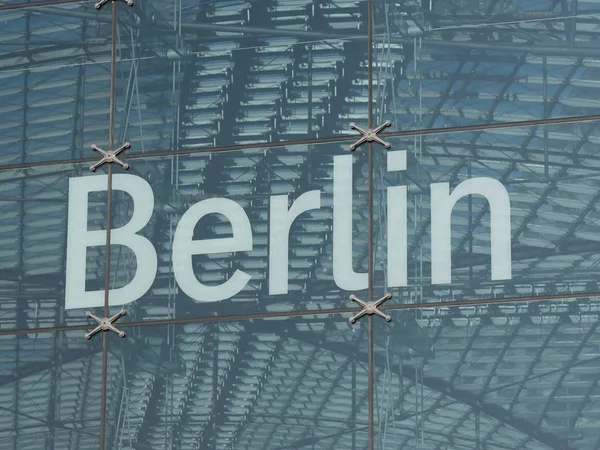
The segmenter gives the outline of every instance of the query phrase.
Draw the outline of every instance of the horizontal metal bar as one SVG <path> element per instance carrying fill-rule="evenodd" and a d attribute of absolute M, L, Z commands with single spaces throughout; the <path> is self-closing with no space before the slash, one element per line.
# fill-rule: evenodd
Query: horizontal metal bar
<path fill-rule="evenodd" d="M 23 8 L 43 6 L 55 5 L 77 3 L 85 3 L 81 0 L 39 0 L 41 1 L 25 2 L 21 3 L 5 4 L 0 4 L 0 11 L 5 10 L 23 9 Z"/>
<path fill-rule="evenodd" d="M 253 320 L 261 319 L 309 316 L 322 316 L 336 314 L 353 314 L 357 312 L 358 308 L 330 308 L 332 309 L 314 310 L 290 311 L 220 316 L 213 316 L 186 318 L 167 319 L 143 321 L 125 322 L 120 323 L 120 327 L 140 327 L 176 324 L 225 322 Z M 540 302 L 552 300 L 572 300 L 593 297 L 600 297 L 600 292 L 554 294 L 550 295 L 517 297 L 462 300 L 435 302 L 425 302 L 409 304 L 391 305 L 383 306 L 379 309 L 392 310 L 411 310 L 436 307 L 447 307 L 491 305 L 513 303 Z M 92 329 L 94 325 L 63 326 L 43 328 L 25 329 L 0 330 L 0 335 L 15 335 L 84 330 Z"/>
<path fill-rule="evenodd" d="M 382 138 L 404 137 L 437 134 L 443 134 L 509 128 L 539 126 L 600 121 L 600 114 L 596 115 L 589 115 L 508 122 L 439 128 L 406 130 L 380 134 Z M 126 159 L 135 159 L 203 153 L 215 153 L 220 152 L 253 149 L 266 149 L 299 145 L 315 145 L 331 143 L 343 143 L 356 140 L 356 136 L 332 136 L 332 137 L 285 141 L 231 145 L 227 146 L 205 147 L 186 149 L 149 151 L 144 153 L 130 153 Z M 9 170 L 47 166 L 76 164 L 94 162 L 98 159 L 96 157 L 54 160 L 25 163 L 20 163 L 0 165 L 0 170 Z"/>

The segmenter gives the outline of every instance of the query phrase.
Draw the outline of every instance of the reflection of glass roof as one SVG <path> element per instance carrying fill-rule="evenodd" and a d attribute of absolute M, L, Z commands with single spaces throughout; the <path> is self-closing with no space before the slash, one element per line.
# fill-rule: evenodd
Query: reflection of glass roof
<path fill-rule="evenodd" d="M 133 165 L 130 173 L 148 181 L 155 195 L 151 222 L 139 233 L 153 242 L 159 260 L 156 279 L 146 296 L 128 305 L 126 322 L 164 321 L 152 326 L 125 326 L 127 338 L 108 337 L 106 449 L 248 449 L 368 449 L 368 395 L 367 320 L 348 325 L 349 293 L 335 286 L 332 269 L 334 157 L 344 155 L 355 134 L 348 125 L 392 121 L 385 140 L 408 155 L 408 171 L 388 172 L 383 148 L 375 146 L 374 207 L 375 292 L 386 288 L 387 187 L 408 185 L 408 288 L 393 289 L 394 298 L 385 306 L 427 302 L 419 308 L 393 311 L 390 325 L 375 317 L 374 393 L 375 449 L 599 449 L 598 281 L 600 166 L 598 155 L 598 24 L 600 1 L 440 0 L 374 1 L 373 62 L 369 68 L 367 1 L 146 1 L 131 7 L 118 3 L 114 141 L 132 143 L 124 158 Z M 111 8 L 96 10 L 91 1 L 25 5 L 5 0 L 0 7 L 0 391 L 6 400 L 0 408 L 0 449 L 96 449 L 101 435 L 102 338 L 82 339 L 89 322 L 81 310 L 64 310 L 69 179 L 91 174 L 92 144 L 108 148 L 111 54 Z M 252 281 L 234 298 L 216 303 L 195 302 L 175 286 L 170 245 L 177 222 L 192 203 L 223 196 L 243 206 L 253 227 L 253 251 L 193 259 L 200 282 L 218 285 L 240 269 L 252 275 Z M 452 187 L 473 176 L 500 179 L 511 198 L 513 280 L 490 280 L 490 211 L 481 197 L 461 200 L 452 212 L 452 284 L 433 287 L 430 282 L 430 184 L 446 182 Z M 319 190 L 322 208 L 304 214 L 290 227 L 289 293 L 269 296 L 269 196 L 288 195 L 291 201 L 309 190 Z M 368 266 L 368 161 L 363 147 L 353 154 L 353 268 L 359 273 Z M 136 258 L 123 247 L 111 255 L 113 288 L 127 284 L 135 274 Z M 103 289 L 106 249 L 88 248 L 85 285 L 90 290 Z M 89 229 L 105 229 L 106 194 L 90 196 Z M 131 198 L 119 191 L 113 196 L 113 226 L 122 226 L 132 216 Z M 231 227 L 221 218 L 213 217 L 197 226 L 196 236 L 228 237 Z M 369 104 L 369 71 L 373 79 L 373 103 Z M 418 136 L 410 130 L 438 129 Z"/>

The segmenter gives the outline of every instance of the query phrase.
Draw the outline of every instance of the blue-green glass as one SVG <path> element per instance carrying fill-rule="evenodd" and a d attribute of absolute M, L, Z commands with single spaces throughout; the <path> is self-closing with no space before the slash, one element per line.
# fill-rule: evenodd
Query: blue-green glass
<path fill-rule="evenodd" d="M 407 311 L 388 311 L 393 319 L 389 324 L 377 318 L 375 322 L 376 410 L 377 449 L 391 449 L 408 447 L 441 448 L 554 448 L 588 449 L 597 446 L 598 436 L 595 425 L 598 372 L 598 299 L 583 299 L 423 308 Z"/>
<path fill-rule="evenodd" d="M 114 297 L 115 313 L 122 304 L 128 312 L 127 320 L 150 320 L 210 316 L 220 316 L 355 307 L 348 297 L 353 293 L 365 297 L 368 246 L 367 173 L 367 154 L 361 151 L 352 153 L 338 144 L 321 144 L 211 153 L 202 153 L 169 157 L 151 157 L 129 160 L 132 166 L 128 173 L 116 167 L 115 174 L 124 181 L 137 180 L 146 183 L 154 198 L 133 198 L 115 183 L 113 210 L 113 227 L 115 231 L 130 222 L 136 209 L 147 211 L 151 218 L 137 235 L 149 241 L 156 254 L 157 268 L 154 273 L 139 272 L 136 253 L 126 245 L 112 245 L 111 268 L 111 288 L 127 288 L 137 275 L 148 290 L 129 297 Z M 214 294 L 199 294 L 203 288 L 198 283 L 191 287 L 182 284 L 176 275 L 183 273 L 176 259 L 173 242 L 183 220 L 194 208 L 215 200 L 242 209 L 250 225 L 252 248 L 214 253 L 200 253 L 192 257 L 194 280 L 204 286 L 217 287 L 229 282 L 240 271 L 250 277 L 243 287 L 219 300 Z M 220 214 L 208 213 L 194 224 L 193 241 L 232 238 L 231 221 Z M 348 231 L 352 236 L 338 254 L 334 255 L 333 204 L 336 160 L 347 164 L 339 170 L 339 208 L 348 208 L 347 220 L 337 219 L 338 226 Z M 301 213 L 291 224 L 287 238 L 284 230 L 276 233 L 270 229 L 288 217 L 286 209 L 308 192 L 319 197 L 320 208 L 313 208 Z M 348 279 L 353 283 L 354 273 L 362 274 L 359 289 L 346 289 L 333 279 L 334 256 Z M 270 211 L 278 196 L 287 196 L 288 207 Z M 279 269 L 287 264 L 288 280 L 279 282 L 286 277 Z M 269 258 L 281 251 L 284 257 L 274 262 Z M 277 283 L 288 292 L 273 290 Z M 282 246 L 288 240 L 287 258 Z M 236 236 L 241 232 L 236 224 Z M 188 251 L 186 244 L 180 252 Z"/>
<path fill-rule="evenodd" d="M 0 113 L 0 164 L 16 164 L 69 159 L 95 156 L 89 147 L 94 144 L 107 149 L 110 72 L 110 23 L 105 22 L 107 10 L 97 13 L 92 1 L 86 2 L 23 8 L 0 11 Z"/>
<path fill-rule="evenodd" d="M 374 0 L 374 87 L 376 94 L 372 112 L 380 122 L 388 118 L 393 124 L 389 131 L 454 127 L 599 114 L 600 106 L 595 100 L 597 93 L 595 60 L 598 56 L 597 35 L 590 22 L 597 12 L 594 2 L 554 2 L 549 0 L 497 2 L 487 0 L 454 2 L 445 0 L 398 2 Z"/>
<path fill-rule="evenodd" d="M 463 299 L 524 298 L 531 296 L 593 294 L 598 292 L 597 248 L 599 232 L 596 207 L 600 175 L 596 147 L 596 121 L 569 124 L 513 128 L 386 139 L 392 146 L 387 152 L 380 144 L 375 146 L 374 227 L 376 259 L 375 270 L 376 296 L 390 290 L 394 295 L 393 303 L 450 302 Z M 398 155 L 406 155 L 407 170 L 395 170 L 393 164 Z M 433 274 L 435 265 L 449 270 L 447 280 Z M 402 209 L 401 196 L 396 189 L 406 186 L 407 210 Z M 407 248 L 407 257 L 400 257 L 403 239 Z M 450 230 L 447 242 L 440 238 L 445 230 Z M 406 233 L 400 233 L 402 219 L 406 221 Z M 445 186 L 446 194 L 432 192 Z M 390 264 L 390 256 L 399 258 Z M 405 272 L 406 282 L 399 276 Z"/>
<path fill-rule="evenodd" d="M 123 340 L 112 334 L 109 339 L 109 379 L 107 405 L 107 449 L 129 448 L 176 448 L 183 447 L 253 449 L 304 448 L 364 448 L 367 444 L 368 416 L 367 411 L 368 375 L 367 370 L 366 321 L 351 326 L 346 315 L 322 315 L 282 319 L 204 323 L 187 323 L 133 328 L 124 327 L 128 334 Z"/>
<path fill-rule="evenodd" d="M 356 133 L 348 128 L 352 121 L 363 121 L 368 115 L 368 47 L 365 3 L 332 4 L 283 2 L 278 4 L 262 0 L 250 3 L 139 2 L 132 8 L 119 5 L 119 44 L 117 85 L 118 133 L 132 143 L 132 152 L 138 153 L 181 149 L 291 141 Z"/>
<path fill-rule="evenodd" d="M 100 245 L 90 245 L 84 229 L 78 238 L 73 223 L 69 230 L 69 196 L 75 193 L 69 191 L 70 182 L 74 179 L 93 181 L 97 175 L 90 172 L 88 164 L 57 164 L 16 170 L 12 169 L 0 170 L 1 197 L 0 202 L 0 287 L 0 329 L 21 329 L 48 328 L 65 325 L 79 325 L 90 323 L 81 309 L 65 309 L 67 278 L 82 280 L 88 291 L 102 290 L 104 285 L 105 259 L 105 246 L 103 237 Z M 88 214 L 87 230 L 101 233 L 106 227 L 106 192 L 96 192 L 89 195 L 87 212 L 81 207 L 75 215 Z M 74 237 L 71 245 L 84 251 L 85 267 L 72 265 L 67 271 L 67 242 L 69 233 Z M 79 293 L 74 292 L 72 299 L 80 299 Z M 89 305 L 88 309 L 100 313 Z"/>
<path fill-rule="evenodd" d="M 0 390 L 3 400 L 0 410 L 0 448 L 24 450 L 40 450 L 50 448 L 80 450 L 98 449 L 100 430 L 100 400 L 102 372 L 101 358 L 102 336 L 90 341 L 83 339 L 81 330 L 51 333 L 36 333 L 1 337 Z"/>

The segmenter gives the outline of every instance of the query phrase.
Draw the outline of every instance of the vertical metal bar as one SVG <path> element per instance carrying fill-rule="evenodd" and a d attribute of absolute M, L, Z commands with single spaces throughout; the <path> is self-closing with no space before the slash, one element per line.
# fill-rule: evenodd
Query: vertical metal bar
<path fill-rule="evenodd" d="M 115 103 L 116 67 L 117 15 L 117 2 L 113 1 L 112 5 L 111 55 L 110 81 L 109 104 L 109 133 L 108 142 L 109 150 L 114 150 L 114 125 Z M 107 247 L 106 258 L 105 287 L 105 301 L 104 305 L 105 309 L 105 315 L 109 315 L 108 306 L 110 282 L 110 252 L 112 217 L 112 164 L 108 164 L 107 215 L 106 240 Z"/>
<path fill-rule="evenodd" d="M 308 136 L 312 137 L 312 127 L 313 103 L 313 80 L 312 76 L 313 68 L 313 54 L 312 50 L 313 48 L 312 44 L 307 44 L 308 56 L 308 93 L 308 117 L 307 132 Z"/>
<path fill-rule="evenodd" d="M 399 384 L 400 382 L 399 391 L 400 396 L 399 401 L 399 410 L 401 418 L 404 413 L 404 398 L 405 400 L 404 391 L 404 351 L 401 346 L 400 353 L 400 361 Z"/>
<path fill-rule="evenodd" d="M 474 229 L 473 218 L 473 196 L 469 194 L 468 199 L 468 247 L 469 255 L 473 255 L 473 233 Z M 472 173 L 472 162 L 470 158 L 467 163 L 468 179 L 471 179 Z M 469 264 L 469 283 L 473 283 L 473 264 L 471 261 Z"/>
<path fill-rule="evenodd" d="M 414 405 L 415 413 L 415 438 L 419 439 L 418 438 L 419 434 L 418 432 L 421 418 L 420 419 L 419 400 L 419 385 L 418 387 L 419 379 L 418 368 L 415 363 L 414 371 L 415 383 L 414 381 L 415 397 L 415 407 Z"/>
<path fill-rule="evenodd" d="M 373 145 L 369 141 L 368 148 L 368 166 L 369 170 L 368 179 L 368 190 L 369 194 L 368 209 L 368 292 L 368 297 L 369 301 L 373 301 L 373 264 L 374 258 L 373 251 L 374 249 L 373 236 L 373 171 L 374 167 L 373 162 Z M 368 128 L 373 129 L 373 70 L 372 66 L 373 60 L 373 54 L 372 50 L 373 42 L 373 0 L 369 0 L 368 5 Z M 369 326 L 371 326 L 371 321 L 369 321 Z"/>
<path fill-rule="evenodd" d="M 373 232 L 373 146 L 370 142 L 368 148 L 368 190 L 369 194 L 368 229 L 368 297 L 369 301 L 373 301 L 374 255 Z M 369 314 L 368 319 L 368 435 L 368 450 L 374 450 L 374 375 L 373 320 L 373 316 Z M 368 128 L 373 129 L 373 16 L 373 0 L 368 0 L 368 112 Z"/>
<path fill-rule="evenodd" d="M 543 109 L 544 119 L 547 119 L 548 115 L 548 97 L 547 62 L 547 57 L 544 55 L 542 58 L 543 84 Z M 544 167 L 545 177 L 548 178 L 549 174 L 549 166 L 548 143 L 548 127 L 544 125 Z"/>
<path fill-rule="evenodd" d="M 103 344 L 102 359 L 102 378 L 101 401 L 100 412 L 101 416 L 100 431 L 100 450 L 105 450 L 106 432 L 106 413 L 107 381 L 107 365 L 108 343 L 108 333 L 102 333 Z"/>
<path fill-rule="evenodd" d="M 374 325 L 373 320 L 373 316 L 369 314 L 368 319 L 368 413 L 368 431 L 368 450 L 374 450 L 374 376 L 374 366 L 373 329 Z M 369 163 L 368 162 L 369 170 L 368 178 L 369 193 L 368 246 L 368 297 L 369 301 L 373 301 L 373 279 L 374 263 L 373 226 L 373 145 L 369 143 L 368 155 Z M 369 103 L 369 123 L 371 123 L 371 100 Z M 368 128 L 372 128 L 370 124 Z"/>
<path fill-rule="evenodd" d="M 421 444 L 424 444 L 424 424 L 423 426 L 424 418 L 423 420 L 424 412 L 424 394 L 423 373 L 423 369 L 424 359 L 421 359 L 420 364 L 420 406 L 421 415 L 420 430 Z"/>
<path fill-rule="evenodd" d="M 368 179 L 368 193 L 369 191 L 368 200 L 368 300 L 372 302 L 374 297 L 373 293 L 374 263 L 374 238 L 373 225 L 374 221 L 373 214 L 373 206 L 374 200 L 373 183 L 374 176 L 373 172 L 374 168 L 373 157 L 373 147 L 372 143 L 369 143 L 368 148 L 368 166 L 369 170 Z M 371 109 L 372 102 L 369 102 L 369 109 Z M 368 122 L 371 123 L 371 116 Z M 368 126 L 371 130 L 371 125 Z"/>
<path fill-rule="evenodd" d="M 109 140 L 108 144 L 111 151 L 114 149 L 114 127 L 115 93 L 116 67 L 116 41 L 117 19 L 117 3 L 113 0 L 112 7 L 112 21 L 111 44 L 111 59 L 109 105 Z M 106 318 L 109 313 L 110 266 L 111 224 L 112 226 L 112 164 L 107 164 L 108 168 L 107 207 L 106 244 L 105 267 L 104 300 L 104 314 Z"/>
<path fill-rule="evenodd" d="M 206 450 L 216 450 L 216 431 L 218 416 L 214 413 L 217 411 L 220 392 L 219 387 L 219 324 L 213 325 L 212 340 L 213 345 L 212 352 L 213 350 L 212 359 L 212 390 L 211 409 L 213 417 L 209 424 L 209 427 L 207 431 L 209 434 L 209 439 L 206 440 L 207 446 Z"/>
<path fill-rule="evenodd" d="M 357 385 L 356 381 L 357 371 L 356 373 L 357 365 L 357 355 L 354 355 L 352 362 L 352 418 L 353 422 L 352 427 L 352 450 L 356 450 L 356 405 L 356 393 Z"/>
<path fill-rule="evenodd" d="M 476 419 L 475 423 L 476 427 L 475 433 L 476 437 L 476 450 L 481 450 L 480 435 L 480 411 L 478 408 L 475 413 L 476 415 Z"/>
<path fill-rule="evenodd" d="M 368 0 L 368 72 L 368 125 L 369 129 L 373 129 L 373 113 L 372 109 L 373 105 L 373 66 L 372 68 L 373 59 L 373 0 Z M 371 151 L 371 146 L 373 145 L 369 144 L 369 154 Z"/>
<path fill-rule="evenodd" d="M 373 321 L 373 315 L 368 315 L 368 365 L 369 369 L 368 376 L 368 395 L 369 399 L 368 408 L 368 416 L 369 420 L 368 429 L 368 450 L 374 450 L 374 376 L 374 347 L 373 330 L 374 326 Z"/>
<path fill-rule="evenodd" d="M 111 58 L 110 81 L 109 106 L 109 138 L 108 140 L 109 150 L 114 150 L 114 124 L 115 102 L 116 62 L 117 8 L 117 2 L 113 0 L 112 5 L 111 38 Z M 106 217 L 106 243 L 105 266 L 104 295 L 104 316 L 109 317 L 110 263 L 111 232 L 112 218 L 112 164 L 108 164 L 107 208 Z M 100 409 L 100 450 L 105 450 L 106 430 L 107 371 L 108 337 L 108 333 L 103 333 L 102 368 L 101 404 Z"/>

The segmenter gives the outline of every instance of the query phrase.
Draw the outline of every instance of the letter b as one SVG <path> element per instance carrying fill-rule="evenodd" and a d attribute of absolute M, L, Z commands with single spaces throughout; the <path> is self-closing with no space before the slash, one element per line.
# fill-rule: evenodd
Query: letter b
<path fill-rule="evenodd" d="M 90 192 L 106 191 L 108 186 L 108 176 L 71 177 L 69 184 L 66 277 L 65 290 L 65 309 L 86 308 L 104 306 L 104 290 L 85 291 L 86 273 L 86 255 L 88 247 L 106 245 L 106 230 L 88 230 L 88 205 Z M 108 302 L 112 305 L 122 305 L 130 303 L 140 298 L 148 291 L 155 279 L 157 268 L 157 255 L 154 247 L 148 239 L 137 234 L 149 221 L 153 212 L 154 198 L 150 185 L 139 176 L 118 174 L 113 176 L 113 189 L 127 192 L 133 199 L 133 212 L 130 222 L 119 228 L 111 229 L 111 245 L 123 245 L 132 250 L 136 258 L 137 269 L 133 279 L 125 286 L 110 290 Z"/>

